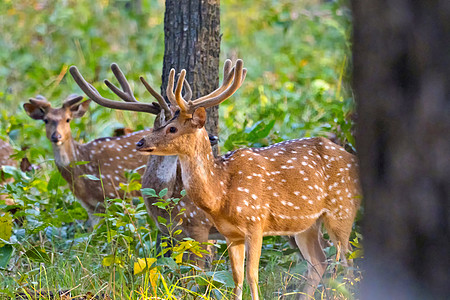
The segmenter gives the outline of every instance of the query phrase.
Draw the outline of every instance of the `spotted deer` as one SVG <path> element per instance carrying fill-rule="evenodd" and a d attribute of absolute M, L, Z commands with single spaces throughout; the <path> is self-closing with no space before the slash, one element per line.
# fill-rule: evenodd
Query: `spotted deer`
<path fill-rule="evenodd" d="M 185 99 L 181 94 L 186 70 L 182 70 L 173 93 L 175 70 L 171 70 L 167 93 L 171 103 L 171 109 L 176 111 L 172 119 L 153 130 L 135 145 L 140 153 L 151 155 L 166 156 L 177 155 L 181 165 L 183 184 L 190 199 L 211 217 L 218 230 L 226 238 L 235 286 L 234 291 L 235 299 L 242 299 L 242 292 L 244 276 L 244 257 L 247 256 L 247 277 L 253 299 L 258 299 L 258 269 L 263 237 L 267 235 L 293 235 L 301 252 L 308 263 L 307 283 L 300 297 L 312 296 L 326 268 L 326 259 L 320 243 L 320 228 L 322 221 L 339 252 L 348 253 L 348 242 L 359 203 L 357 159 L 341 147 L 324 138 L 309 138 L 286 141 L 263 148 L 245 148 L 236 150 L 215 159 L 204 126 L 206 119 L 206 108 L 219 104 L 228 98 L 241 86 L 246 74 L 242 60 L 238 60 L 232 69 L 228 59 L 224 66 L 224 82 L 216 91 L 194 100 Z"/>
<path fill-rule="evenodd" d="M 75 81 L 88 97 L 98 104 L 108 108 L 141 112 L 145 112 L 156 115 L 154 124 L 155 129 L 161 127 L 175 116 L 175 111 L 170 109 L 164 98 L 147 83 L 144 78 L 140 78 L 145 87 L 157 101 L 157 103 L 143 103 L 135 101 L 129 101 L 129 98 L 125 97 L 122 90 L 126 90 L 129 85 L 125 76 L 117 64 L 112 63 L 111 69 L 122 88 L 121 90 L 109 81 L 105 79 L 105 83 L 117 96 L 126 102 L 120 102 L 102 97 L 96 89 L 86 81 L 75 66 L 70 67 L 70 72 Z M 176 156 L 149 156 L 147 163 L 146 170 L 142 178 L 142 186 L 145 188 L 152 188 L 158 191 L 168 187 L 168 192 L 164 198 L 172 197 L 181 198 L 181 191 L 184 189 L 182 184 L 180 166 Z M 182 231 L 181 237 L 188 236 L 202 243 L 206 242 L 210 239 L 223 239 L 211 222 L 208 215 L 185 196 L 174 209 L 173 215 L 177 215 L 181 209 L 185 209 L 183 216 Z M 146 207 L 148 212 L 163 233 L 167 234 L 166 228 L 158 224 L 157 216 L 161 216 L 168 219 L 168 213 L 153 205 L 158 199 L 144 195 Z M 190 87 L 186 80 L 184 97 L 188 99 L 192 98 L 192 92 Z M 207 135 L 208 139 L 208 143 L 215 143 L 214 138 Z M 203 267 L 203 261 L 199 259 L 198 264 Z M 179 218 L 173 221 L 177 223 Z"/>
<path fill-rule="evenodd" d="M 120 183 L 126 183 L 125 170 L 133 170 L 145 165 L 146 158 L 141 155 L 136 155 L 135 143 L 148 133 L 147 129 L 119 137 L 109 137 L 97 139 L 84 144 L 75 141 L 72 136 L 70 123 L 73 118 L 81 118 L 89 108 L 90 100 L 82 102 L 83 96 L 71 95 L 65 100 L 60 108 L 52 108 L 50 102 L 40 95 L 35 98 L 31 98 L 23 106 L 26 112 L 32 119 L 44 121 L 47 138 L 51 141 L 56 165 L 63 178 L 67 181 L 71 190 L 82 205 L 88 212 L 91 217 L 94 212 L 104 212 L 104 198 L 124 197 L 124 191 L 120 189 Z M 93 175 L 102 180 L 93 180 L 85 176 L 86 174 Z M 131 196 L 139 196 L 138 192 L 133 192 Z M 143 174 L 143 168 L 137 171 Z M 87 162 L 81 164 L 76 162 Z"/>
<path fill-rule="evenodd" d="M 0 140 L 0 183 L 4 181 L 3 175 L 1 170 L 2 166 L 17 166 L 17 163 L 10 157 L 13 153 L 13 149 L 11 145 L 7 142 L 1 139 Z"/>
<path fill-rule="evenodd" d="M 2 185 L 13 181 L 13 179 L 5 179 L 2 169 L 3 166 L 10 166 L 17 167 L 17 162 L 11 158 L 11 156 L 14 152 L 12 146 L 7 142 L 1 139 L 0 140 L 0 185 Z M 5 204 L 9 205 L 13 205 L 15 203 L 14 200 L 0 193 L 0 200 L 6 201 L 5 202 Z"/>

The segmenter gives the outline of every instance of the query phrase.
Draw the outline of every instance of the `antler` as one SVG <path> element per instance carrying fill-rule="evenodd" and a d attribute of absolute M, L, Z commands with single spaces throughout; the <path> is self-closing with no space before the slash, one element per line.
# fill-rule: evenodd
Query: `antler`
<path fill-rule="evenodd" d="M 224 101 L 235 93 L 237 89 L 241 86 L 245 78 L 247 70 L 243 68 L 243 60 L 238 59 L 235 66 L 231 69 L 231 60 L 226 60 L 224 66 L 224 79 L 221 86 L 211 93 L 207 95 L 194 100 L 193 101 L 184 99 L 181 94 L 186 71 L 183 69 L 177 82 L 175 93 L 174 95 L 173 91 L 174 77 L 175 73 L 174 69 L 171 70 L 169 76 L 169 83 L 167 89 L 167 94 L 170 101 L 171 98 L 175 99 L 176 103 L 180 110 L 187 114 L 192 114 L 197 108 L 202 107 L 206 108 L 217 105 Z"/>
<path fill-rule="evenodd" d="M 29 102 L 35 105 L 44 109 L 51 107 L 51 105 L 44 96 L 40 95 L 38 95 L 35 97 L 29 98 Z"/>
<path fill-rule="evenodd" d="M 130 86 L 124 74 L 116 63 L 112 63 L 110 67 L 112 71 L 119 83 L 122 88 L 122 91 L 109 81 L 110 80 L 105 79 L 104 82 L 111 90 L 113 92 L 126 102 L 138 102 L 135 98 Z"/>
<path fill-rule="evenodd" d="M 144 78 L 145 77 L 140 76 L 140 79 L 143 84 L 153 97 L 155 97 L 162 108 L 165 111 L 166 119 L 168 119 L 172 117 L 172 111 L 169 107 L 167 103 L 162 96 L 153 89 Z M 189 84 L 185 78 L 184 82 L 184 86 L 186 90 L 186 92 L 184 96 L 184 98 L 188 99 L 188 102 L 192 97 L 192 90 Z M 171 95 L 167 94 L 169 100 L 171 104 L 177 106 L 175 98 L 171 98 Z M 169 82 L 168 87 L 169 89 L 170 85 L 173 91 L 173 81 L 172 79 L 172 84 L 171 86 L 170 83 L 170 76 L 169 78 Z"/>
<path fill-rule="evenodd" d="M 71 66 L 69 70 L 72 76 L 78 85 L 86 94 L 92 100 L 102 106 L 114 109 L 126 110 L 151 113 L 152 114 L 158 114 L 162 108 L 156 103 L 141 103 L 136 100 L 133 94 L 126 78 L 116 63 L 112 63 L 111 68 L 112 70 L 122 88 L 122 91 L 106 79 L 105 84 L 117 95 L 126 102 L 125 103 L 112 100 L 105 98 L 90 84 L 86 81 L 78 70 L 76 66 Z M 160 100 L 157 96 L 156 98 L 160 103 Z"/>
<path fill-rule="evenodd" d="M 74 94 L 72 94 L 63 102 L 62 107 L 67 108 L 65 107 L 70 107 L 75 104 L 83 100 L 83 96 L 81 96 Z"/>

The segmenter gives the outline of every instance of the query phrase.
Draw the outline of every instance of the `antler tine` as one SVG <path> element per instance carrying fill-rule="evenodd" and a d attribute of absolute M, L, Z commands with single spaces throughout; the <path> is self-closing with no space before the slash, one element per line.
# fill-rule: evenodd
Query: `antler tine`
<path fill-rule="evenodd" d="M 244 68 L 242 73 L 242 77 L 240 85 L 242 85 L 242 84 L 244 81 L 246 77 L 247 73 L 247 69 L 245 68 Z"/>
<path fill-rule="evenodd" d="M 174 92 L 173 94 L 174 80 L 175 74 L 175 70 L 172 68 L 170 71 L 169 75 L 168 82 L 166 90 L 166 94 L 170 103 L 175 106 L 177 106 L 177 102 L 175 96 Z"/>
<path fill-rule="evenodd" d="M 138 102 L 135 98 L 130 86 L 124 74 L 120 68 L 116 63 L 112 63 L 110 67 L 113 73 L 114 74 L 123 90 L 123 91 L 118 88 L 112 83 L 108 80 L 104 80 L 104 83 L 117 95 L 122 99 L 127 102 Z"/>
<path fill-rule="evenodd" d="M 177 87 L 176 85 L 175 95 L 176 101 L 181 111 L 188 112 L 188 103 L 183 98 L 181 94 L 183 86 L 183 84 L 185 80 L 186 71 L 184 68 L 181 72 L 179 77 L 177 81 Z"/>
<path fill-rule="evenodd" d="M 40 107 L 45 108 L 51 107 L 51 105 L 47 100 L 46 98 L 40 95 L 38 95 L 35 97 L 29 98 L 29 102 L 35 105 Z"/>
<path fill-rule="evenodd" d="M 187 112 L 192 113 L 199 107 L 204 107 L 206 108 L 217 105 L 224 101 L 236 92 L 237 89 L 241 86 L 246 75 L 246 69 L 243 68 L 243 62 L 241 59 L 237 59 L 234 69 L 233 83 L 224 91 L 219 94 L 212 97 L 206 98 L 203 97 L 195 100 L 188 103 L 188 108 Z"/>
<path fill-rule="evenodd" d="M 185 95 L 184 93 L 183 97 L 186 101 L 190 101 L 192 97 L 193 93 L 192 95 L 192 90 L 189 83 L 188 82 L 186 78 L 184 80 Z"/>
<path fill-rule="evenodd" d="M 193 101 L 199 102 L 209 98 L 214 97 L 221 93 L 228 88 L 231 84 L 234 77 L 234 66 L 232 69 L 232 61 L 229 59 L 227 59 L 224 64 L 223 71 L 224 76 L 223 81 L 221 86 L 209 94 L 201 97 Z"/>
<path fill-rule="evenodd" d="M 62 106 L 65 107 L 70 107 L 75 104 L 83 100 L 84 97 L 79 95 L 73 94 L 74 95 L 70 95 L 66 100 L 65 99 Z"/>
<path fill-rule="evenodd" d="M 69 70 L 72 76 L 78 85 L 88 97 L 98 104 L 108 108 L 134 111 L 151 113 L 152 114 L 157 114 L 160 112 L 160 108 L 153 104 L 148 103 L 132 102 L 126 102 L 126 103 L 114 101 L 103 97 L 100 94 L 96 89 L 85 80 L 79 71 L 76 66 L 71 66 Z"/>
<path fill-rule="evenodd" d="M 172 112 L 164 99 L 162 95 L 155 91 L 144 78 L 145 77 L 140 76 L 140 79 L 146 88 L 154 98 L 156 98 L 157 101 L 160 106 L 164 111 L 164 116 L 165 114 L 166 119 L 168 119 L 172 117 Z"/>

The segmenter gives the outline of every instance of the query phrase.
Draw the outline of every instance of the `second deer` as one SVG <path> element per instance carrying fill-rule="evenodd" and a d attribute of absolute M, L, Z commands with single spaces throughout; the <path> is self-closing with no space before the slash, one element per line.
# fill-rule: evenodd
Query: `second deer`
<path fill-rule="evenodd" d="M 150 131 L 140 131 L 121 137 L 110 137 L 97 139 L 85 144 L 80 143 L 74 140 L 71 132 L 70 123 L 73 118 L 80 118 L 86 113 L 90 100 L 82 102 L 83 96 L 72 95 L 65 100 L 60 108 L 53 108 L 50 103 L 42 96 L 29 99 L 29 103 L 23 105 L 26 112 L 32 119 L 44 121 L 47 138 L 52 142 L 55 163 L 63 178 L 67 181 L 72 192 L 91 216 L 96 212 L 104 212 L 104 198 L 123 197 L 123 192 L 120 188 L 120 183 L 126 183 L 125 170 L 133 170 L 145 165 L 146 159 L 141 155 L 136 155 L 135 143 Z M 103 180 L 93 180 L 85 176 L 86 174 L 95 176 Z M 138 172 L 143 173 L 143 167 Z M 140 195 L 134 192 L 133 196 Z M 77 162 L 89 162 L 80 164 Z"/>
<path fill-rule="evenodd" d="M 321 247 L 320 228 L 322 221 L 333 242 L 345 261 L 352 225 L 360 203 L 357 162 L 356 158 L 341 147 L 324 138 L 310 138 L 286 141 L 263 148 L 245 148 L 237 150 L 218 158 L 214 158 L 204 125 L 206 120 L 206 108 L 219 104 L 228 98 L 241 86 L 246 74 L 242 60 L 238 60 L 232 69 L 228 59 L 224 66 L 224 80 L 222 86 L 210 94 L 194 100 L 185 99 L 182 95 L 185 69 L 181 73 L 173 93 L 175 71 L 171 69 L 167 93 L 172 105 L 171 109 L 176 111 L 172 119 L 153 130 L 137 144 L 137 149 L 143 154 L 163 156 L 177 155 L 181 165 L 183 184 L 190 199 L 212 218 L 215 226 L 226 237 L 235 285 L 235 299 L 242 299 L 244 272 L 244 259 L 247 255 L 247 276 L 253 299 L 259 299 L 258 286 L 258 271 L 263 235 L 293 235 L 301 252 L 308 263 L 308 282 L 301 295 L 301 299 L 312 296 L 327 266 L 326 257 Z"/>

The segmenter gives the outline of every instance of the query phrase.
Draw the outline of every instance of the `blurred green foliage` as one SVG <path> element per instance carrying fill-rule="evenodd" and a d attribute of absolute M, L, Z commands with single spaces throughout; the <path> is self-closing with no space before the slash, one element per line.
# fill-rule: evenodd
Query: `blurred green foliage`
<path fill-rule="evenodd" d="M 79 292 L 92 291 L 134 298 L 151 295 L 155 280 L 154 265 L 142 274 L 133 274 L 133 266 L 148 259 L 149 251 L 154 248 L 155 226 L 147 216 L 141 199 L 113 199 L 101 225 L 94 233 L 86 231 L 83 222 L 88 216 L 72 195 L 54 166 L 50 142 L 45 137 L 43 123 L 32 120 L 23 112 L 22 104 L 35 95 L 42 94 L 55 106 L 61 105 L 63 99 L 71 93 L 82 93 L 67 72 L 70 65 L 77 65 L 88 80 L 105 96 L 115 98 L 101 80 L 105 78 L 115 81 L 109 69 L 110 62 L 117 62 L 125 72 L 139 101 L 152 101 L 137 78 L 142 74 L 155 88 L 160 84 L 164 47 L 163 32 L 164 0 L 102 0 L 98 1 L 76 0 L 29 0 L 21 1 L 3 0 L 0 4 L 0 138 L 10 141 L 15 148 L 15 159 L 26 157 L 39 168 L 26 174 L 14 168 L 6 168 L 6 176 L 16 179 L 0 190 L 16 199 L 16 204 L 7 206 L 0 201 L 1 230 L 5 238 L 13 228 L 9 242 L 0 249 L 0 292 L 12 296 L 13 291 L 22 288 L 27 291 L 44 287 L 53 290 L 76 287 Z M 222 39 L 221 60 L 242 58 L 248 71 L 246 80 L 236 95 L 220 105 L 221 152 L 243 146 L 261 146 L 286 139 L 320 135 L 334 135 L 353 146 L 351 113 L 354 105 L 349 84 L 351 17 L 346 1 L 292 0 L 221 0 L 221 21 Z M 297 255 L 283 238 L 269 237 L 265 239 L 261 262 L 261 292 L 264 299 L 276 298 L 293 290 L 291 280 L 306 269 L 304 262 L 297 262 Z M 159 286 L 166 288 L 165 295 L 197 297 L 191 293 L 208 291 L 210 297 L 220 298 L 223 291 L 213 285 L 229 288 L 230 275 L 226 262 L 226 247 L 222 242 L 217 249 L 222 258 L 214 264 L 216 273 L 207 272 L 185 283 L 176 281 L 199 271 L 170 261 L 160 262 L 161 266 L 167 267 L 157 281 Z M 152 117 L 145 114 L 110 110 L 91 103 L 90 114 L 71 123 L 74 139 L 85 141 L 112 134 L 113 128 L 124 127 L 139 129 L 152 125 Z M 351 298 L 356 289 L 335 267 L 326 277 L 333 283 L 325 287 L 327 298 L 338 299 Z M 170 275 L 169 268 L 177 268 L 177 276 Z M 334 254 L 331 246 L 327 250 L 330 257 Z M 193 289 L 187 295 L 183 288 Z"/>

